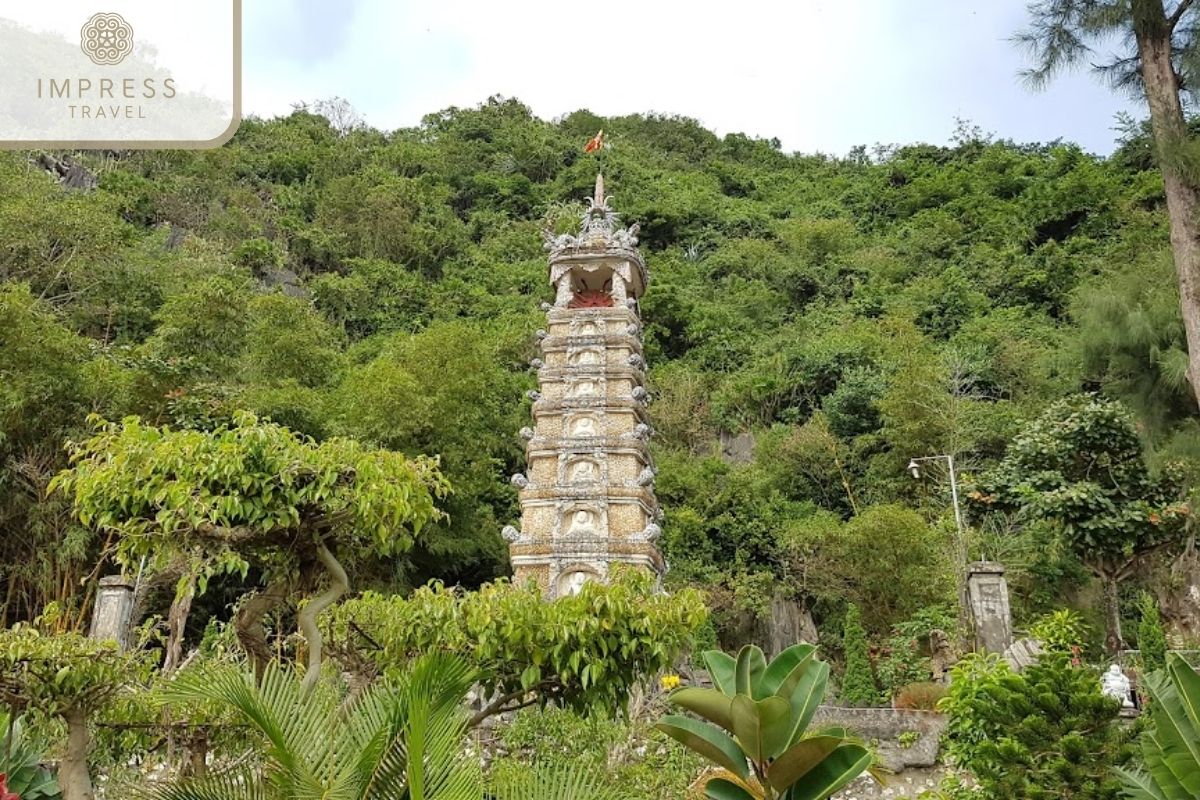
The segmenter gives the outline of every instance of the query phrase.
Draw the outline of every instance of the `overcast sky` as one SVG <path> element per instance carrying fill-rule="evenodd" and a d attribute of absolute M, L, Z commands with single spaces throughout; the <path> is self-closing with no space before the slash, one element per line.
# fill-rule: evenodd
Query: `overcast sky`
<path fill-rule="evenodd" d="M 1032 92 L 1017 77 L 1025 56 L 1008 40 L 1025 22 L 1024 0 L 740 0 L 718 4 L 709 0 L 510 0 L 506 3 L 462 0 L 248 0 L 244 4 L 244 102 L 246 112 L 266 117 L 288 112 L 293 102 L 343 96 L 375 127 L 389 129 L 416 124 L 424 114 L 453 105 L 472 106 L 495 94 L 518 98 L 547 120 L 582 107 L 604 116 L 651 111 L 692 116 L 721 134 L 735 132 L 780 139 L 785 150 L 843 155 L 855 144 L 947 142 L 959 116 L 1000 137 L 1024 141 L 1071 140 L 1096 153 L 1113 149 L 1115 113 L 1125 109 L 1143 117 L 1141 110 L 1082 71 L 1061 76 L 1046 91 Z"/>

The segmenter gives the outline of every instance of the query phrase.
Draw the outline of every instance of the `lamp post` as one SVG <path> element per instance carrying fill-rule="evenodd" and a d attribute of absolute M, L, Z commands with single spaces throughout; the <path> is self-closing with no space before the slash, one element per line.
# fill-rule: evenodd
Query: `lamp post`
<path fill-rule="evenodd" d="M 969 612 L 967 589 L 968 552 L 965 530 L 960 507 L 957 482 L 957 477 L 953 454 L 937 455 L 911 458 L 907 468 L 915 480 L 921 479 L 921 463 L 944 460 L 947 464 L 953 509 L 958 538 L 959 563 L 958 567 L 958 585 L 960 609 L 960 622 L 966 631 Z"/>

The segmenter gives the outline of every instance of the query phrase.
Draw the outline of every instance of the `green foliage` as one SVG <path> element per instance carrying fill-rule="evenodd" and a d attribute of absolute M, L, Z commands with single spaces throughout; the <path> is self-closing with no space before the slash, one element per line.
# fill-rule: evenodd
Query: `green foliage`
<path fill-rule="evenodd" d="M 246 567 L 237 560 L 251 553 L 266 563 L 290 563 L 289 531 L 320 539 L 329 531 L 348 545 L 368 546 L 384 554 L 404 552 L 423 526 L 438 515 L 434 500 L 448 489 L 431 459 L 409 460 L 393 452 L 368 449 L 351 440 L 333 439 L 319 444 L 247 413 L 238 413 L 232 425 L 210 432 L 149 427 L 133 416 L 119 424 L 93 419 L 95 435 L 73 447 L 71 468 L 57 476 L 52 487 L 69 493 L 81 522 L 121 534 L 118 551 L 127 564 L 195 542 L 209 543 L 231 570 Z"/>
<path fill-rule="evenodd" d="M 1200 677 L 1178 654 L 1172 654 L 1165 670 L 1144 675 L 1143 687 L 1151 699 L 1148 711 L 1152 725 L 1140 737 L 1142 767 L 1118 769 L 1124 796 L 1133 800 L 1160 800 L 1164 798 L 1193 797 L 1200 793 L 1200 753 L 1197 748 L 1200 736 Z"/>
<path fill-rule="evenodd" d="M 1137 643 L 1141 658 L 1142 670 L 1146 672 L 1161 670 L 1166 667 L 1168 646 L 1157 602 L 1149 592 L 1143 592 L 1139 599 L 1140 620 L 1137 630 Z"/>
<path fill-rule="evenodd" d="M 879 696 L 871 663 L 866 635 L 861 620 L 861 613 L 858 606 L 852 603 L 848 607 L 844 621 L 842 642 L 844 661 L 844 668 L 840 689 L 840 700 L 850 706 L 871 706 L 877 704 Z"/>
<path fill-rule="evenodd" d="M 971 769 L 986 797 L 1029 798 L 1062 797 L 1091 798 L 1116 798 L 1118 787 L 1112 767 L 1128 758 L 1125 736 L 1116 720 L 1118 704 L 1102 694 L 1098 678 L 1092 670 L 1072 666 L 1065 655 L 1049 654 L 1020 673 L 1013 672 L 998 655 L 969 655 L 954 668 L 949 692 L 939 705 L 949 716 L 947 740 L 954 763 Z"/>
<path fill-rule="evenodd" d="M 894 626 L 883 656 L 877 664 L 877 674 L 885 697 L 895 698 L 900 690 L 929 681 L 933 678 L 929 656 L 936 646 L 935 641 L 948 641 L 957 625 L 953 612 L 947 606 L 935 606 L 923 609 L 909 619 Z"/>
<path fill-rule="evenodd" d="M 482 795 L 478 768 L 463 753 L 466 719 L 461 702 L 473 679 L 467 664 L 446 655 L 429 655 L 388 682 L 369 687 L 346 707 L 335 686 L 320 682 L 312 692 L 305 692 L 297 675 L 272 666 L 259 684 L 253 675 L 231 668 L 178 678 L 170 694 L 184 701 L 212 700 L 230 707 L 259 737 L 259 762 L 223 769 L 209 775 L 156 788 L 151 795 L 164 800 L 232 800 L 239 798 L 276 798 L 294 800 L 305 797 L 370 798 L 410 797 L 414 800 L 478 800 Z"/>
<path fill-rule="evenodd" d="M 1004 459 L 982 479 L 980 488 L 968 494 L 973 503 L 989 511 L 1017 511 L 1029 518 L 1052 521 L 1059 524 L 1065 546 L 1105 582 L 1108 649 L 1113 653 L 1121 647 L 1117 585 L 1143 557 L 1157 549 L 1181 543 L 1190 508 L 1182 502 L 1182 475 L 1178 465 L 1167 465 L 1157 474 L 1148 467 L 1133 418 L 1121 403 L 1080 394 L 1055 402 L 1013 441 Z"/>
<path fill-rule="evenodd" d="M 52 716 L 63 715 L 73 712 L 91 713 L 127 685 L 135 685 L 148 677 L 150 659 L 143 653 L 122 654 L 114 642 L 95 641 L 74 633 L 47 633 L 30 624 L 19 624 L 11 628 L 0 631 L 0 691 L 18 702 Z"/>
<path fill-rule="evenodd" d="M 440 651 L 456 654 L 473 667 L 485 696 L 492 698 L 476 720 L 535 702 L 565 705 L 580 711 L 591 709 L 614 711 L 623 708 L 633 686 L 673 664 L 707 616 L 700 594 L 691 589 L 668 595 L 655 592 L 647 575 L 628 571 L 607 584 L 587 583 L 579 594 L 546 602 L 539 587 L 496 582 L 466 593 L 437 584 L 420 588 L 407 597 L 370 593 L 346 602 L 330 611 L 328 626 L 333 630 L 334 650 L 351 668 L 365 661 L 371 670 L 390 674 L 421 653 Z"/>
<path fill-rule="evenodd" d="M 0 760 L 0 775 L 7 776 L 7 790 L 16 795 L 19 800 L 55 800 L 60 791 L 54 776 L 41 766 L 44 751 L 30 735 L 22 718 L 9 711 L 0 711 Z M 0 795 L 3 794 L 4 784 L 0 782 Z"/>
<path fill-rule="evenodd" d="M 1060 609 L 1043 616 L 1034 621 L 1029 630 L 1030 636 L 1040 642 L 1043 650 L 1053 653 L 1071 655 L 1077 657 L 1089 639 L 1089 629 L 1079 613 L 1070 609 Z"/>
<path fill-rule="evenodd" d="M 710 779 L 705 786 L 706 796 L 714 800 L 798 800 L 803 797 L 824 800 L 869 768 L 874 757 L 841 729 L 811 734 L 807 729 L 825 693 L 829 667 L 815 658 L 816 648 L 810 645 L 795 645 L 786 649 L 768 664 L 760 648 L 747 645 L 734 658 L 720 651 L 706 651 L 704 658 L 716 688 L 684 687 L 672 692 L 668 701 L 706 720 L 667 714 L 656 727 L 732 774 L 736 780 L 720 777 Z"/>
<path fill-rule="evenodd" d="M 594 713 L 581 716 L 567 708 L 523 709 L 497 731 L 507 755 L 496 759 L 491 766 L 492 783 L 528 776 L 530 762 L 549 772 L 575 770 L 603 777 L 603 786 L 623 800 L 657 800 L 664 797 L 683 797 L 703 767 L 701 758 L 690 751 L 675 747 L 669 738 L 646 723 L 641 714 L 630 720 Z"/>

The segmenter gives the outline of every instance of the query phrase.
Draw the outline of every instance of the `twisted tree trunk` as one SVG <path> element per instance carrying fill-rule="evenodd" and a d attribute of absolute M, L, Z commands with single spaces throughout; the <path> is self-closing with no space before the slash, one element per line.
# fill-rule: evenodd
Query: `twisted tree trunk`
<path fill-rule="evenodd" d="M 238 610 L 235 616 L 235 631 L 239 642 L 245 651 L 252 664 L 257 680 L 261 681 L 264 672 L 272 657 L 263 623 L 263 618 L 286 599 L 288 584 L 281 579 L 270 584 L 264 589 L 248 598 Z"/>
<path fill-rule="evenodd" d="M 302 691 L 306 693 L 310 691 L 319 679 L 322 654 L 323 641 L 317 622 L 318 615 L 349 590 L 349 582 L 345 570 L 325 544 L 317 544 L 316 555 L 329 574 L 331 581 L 329 587 L 306 604 L 297 617 L 298 628 L 306 640 L 308 647 L 306 670 L 302 685 Z"/>

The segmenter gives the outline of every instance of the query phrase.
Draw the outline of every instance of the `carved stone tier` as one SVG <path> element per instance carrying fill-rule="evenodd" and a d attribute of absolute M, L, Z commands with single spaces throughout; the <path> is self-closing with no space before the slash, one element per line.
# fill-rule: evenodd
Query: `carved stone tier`
<path fill-rule="evenodd" d="M 655 544 L 661 512 L 654 494 L 655 470 L 646 446 L 650 433 L 641 322 L 636 305 L 650 277 L 636 248 L 636 228 L 620 229 L 598 178 L 596 194 L 576 236 L 547 237 L 555 302 L 547 308 L 547 329 L 538 332 L 541 354 L 532 364 L 538 371 L 539 391 L 531 393 L 533 426 L 520 432 L 526 440 L 526 473 L 515 476 L 522 511 L 520 530 L 506 528 L 516 581 L 535 579 L 549 597 L 575 592 L 584 581 L 606 578 L 613 563 L 636 565 L 661 576 L 666 566 Z"/>

